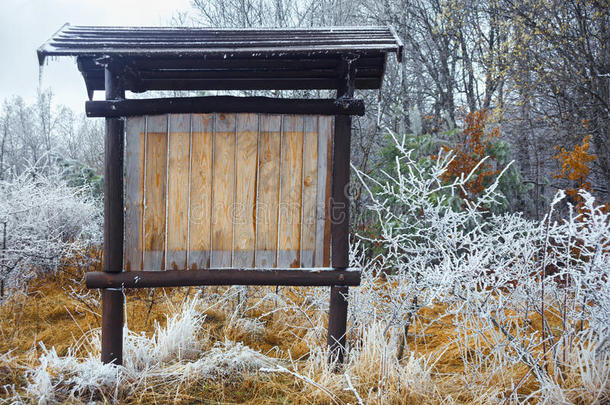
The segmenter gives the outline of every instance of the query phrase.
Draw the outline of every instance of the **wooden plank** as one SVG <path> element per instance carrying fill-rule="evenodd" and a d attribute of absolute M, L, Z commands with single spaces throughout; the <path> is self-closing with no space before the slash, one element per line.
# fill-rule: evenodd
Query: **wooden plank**
<path fill-rule="evenodd" d="M 258 186 L 258 195 L 256 209 L 257 224 L 256 229 L 256 260 L 255 267 L 260 268 L 276 267 L 276 252 L 278 244 L 278 204 L 280 173 L 280 148 L 282 135 L 281 130 L 281 115 L 262 115 L 260 125 L 260 140 L 258 164 L 259 175 Z"/>
<path fill-rule="evenodd" d="M 164 258 L 166 223 L 166 192 L 167 148 L 167 116 L 162 115 L 148 117 L 148 130 L 146 150 L 145 208 L 144 219 L 144 243 L 143 270 L 164 270 Z"/>
<path fill-rule="evenodd" d="M 126 121 L 125 173 L 125 210 L 124 271 L 137 271 L 142 270 L 143 227 L 143 218 L 144 164 L 144 148 L 146 125 L 146 117 L 133 117 Z"/>
<path fill-rule="evenodd" d="M 281 188 L 280 195 L 279 236 L 278 267 L 298 267 L 300 262 L 299 254 L 300 244 L 300 234 L 301 196 L 303 136 L 303 116 L 289 115 L 284 117 L 284 126 L 282 147 L 281 174 L 280 184 Z"/>
<path fill-rule="evenodd" d="M 235 189 L 235 151 L 236 135 L 235 131 L 236 119 L 235 114 L 216 114 L 215 121 L 213 176 L 212 213 L 212 238 L 211 267 L 227 267 L 231 266 L 233 242 L 233 209 Z"/>
<path fill-rule="evenodd" d="M 188 267 L 194 269 L 210 268 L 210 246 L 212 191 L 212 174 L 213 130 L 214 120 L 212 114 L 193 114 L 192 119 L 192 154 L 191 171 L 190 214 L 189 259 Z"/>
<path fill-rule="evenodd" d="M 177 115 L 171 114 L 168 119 L 169 123 L 169 150 L 167 204 L 168 211 L 167 220 L 167 236 L 166 269 L 179 270 L 186 270 L 186 262 L 188 238 L 189 175 L 190 151 L 190 115 L 186 114 Z"/>
<path fill-rule="evenodd" d="M 258 114 L 237 114 L 237 137 L 236 166 L 237 174 L 236 179 L 235 218 L 235 234 L 233 267 L 254 267 L 254 256 L 256 231 L 255 226 L 255 208 L 256 196 L 258 136 L 259 120 Z"/>
<path fill-rule="evenodd" d="M 317 200 L 318 143 L 318 116 L 313 116 L 309 115 L 304 117 L 303 154 L 302 195 L 302 219 L 301 226 L 300 267 L 313 267 L 313 262 L 316 237 L 316 230 L 317 220 L 316 216 Z"/>
<path fill-rule="evenodd" d="M 330 217 L 329 213 L 330 195 L 331 180 L 330 171 L 332 159 L 332 139 L 333 121 L 332 117 L 318 117 L 318 152 L 317 187 L 316 226 L 316 236 L 314 260 L 314 266 L 318 267 L 329 266 L 330 250 Z"/>
<path fill-rule="evenodd" d="M 292 70 L 313 69 L 325 69 L 332 68 L 336 69 L 340 61 L 336 58 L 318 58 L 314 57 L 282 57 L 281 59 L 249 58 L 241 58 L 235 57 L 231 59 L 231 68 L 236 69 L 288 69 Z M 180 70 L 197 69 L 227 69 L 227 61 L 221 57 L 217 58 L 210 57 L 205 59 L 199 58 L 162 58 L 158 57 L 153 59 L 147 58 L 139 58 L 133 60 L 134 66 L 140 70 L 163 69 L 176 69 Z M 357 68 L 374 68 L 382 65 L 385 58 L 385 55 L 370 56 L 372 55 L 362 55 L 356 62 Z M 94 63 L 94 59 L 81 57 L 79 67 L 80 71 L 94 71 L 100 67 Z"/>

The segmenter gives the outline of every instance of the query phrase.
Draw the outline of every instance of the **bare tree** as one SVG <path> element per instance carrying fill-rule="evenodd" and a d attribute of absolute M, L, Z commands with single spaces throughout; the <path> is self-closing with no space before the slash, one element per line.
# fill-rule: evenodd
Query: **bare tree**
<path fill-rule="evenodd" d="M 511 80 L 521 94 L 521 101 L 529 107 L 522 118 L 525 124 L 539 122 L 544 124 L 546 136 L 551 146 L 571 146 L 581 141 L 587 135 L 591 136 L 596 158 L 593 164 L 594 172 L 592 178 L 598 196 L 608 202 L 610 185 L 610 56 L 608 46 L 610 39 L 610 5 L 608 1 L 594 1 L 578 0 L 569 2 L 532 0 L 519 1 L 503 0 L 499 2 L 505 18 L 510 24 L 513 40 L 511 51 L 508 55 L 511 63 Z"/>

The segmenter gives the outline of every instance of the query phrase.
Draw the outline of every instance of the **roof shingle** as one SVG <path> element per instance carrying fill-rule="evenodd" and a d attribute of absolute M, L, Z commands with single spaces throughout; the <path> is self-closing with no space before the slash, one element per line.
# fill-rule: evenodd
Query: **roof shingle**
<path fill-rule="evenodd" d="M 89 91 L 103 89 L 104 66 L 110 63 L 124 67 L 129 74 L 126 89 L 134 91 L 157 90 L 258 89 L 332 89 L 336 87 L 338 68 L 342 57 L 348 55 L 356 60 L 356 88 L 380 88 L 388 53 L 396 53 L 400 61 L 403 45 L 390 27 L 355 27 L 278 29 L 274 28 L 240 29 L 151 27 L 111 27 L 71 26 L 66 24 L 38 49 L 39 62 L 43 64 L 47 56 L 76 56 Z"/>

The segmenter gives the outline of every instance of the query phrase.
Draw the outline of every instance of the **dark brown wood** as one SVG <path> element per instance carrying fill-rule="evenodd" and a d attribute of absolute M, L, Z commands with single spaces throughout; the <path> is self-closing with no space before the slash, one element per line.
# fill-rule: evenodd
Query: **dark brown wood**
<path fill-rule="evenodd" d="M 335 117 L 335 129 L 333 151 L 332 175 L 331 214 L 331 266 L 339 271 L 349 266 L 349 196 L 348 192 L 350 173 L 351 120 L 350 116 L 341 115 Z M 344 358 L 348 303 L 344 297 L 348 294 L 348 286 L 331 286 L 328 333 L 329 361 L 341 364 Z M 355 73 L 355 63 L 356 58 L 350 55 L 345 55 L 342 64 L 337 89 L 337 100 L 353 97 Z"/>
<path fill-rule="evenodd" d="M 327 340 L 329 348 L 329 361 L 339 364 L 343 363 L 345 353 L 346 335 L 346 323 L 348 311 L 348 302 L 346 298 L 349 292 L 347 286 L 331 286 L 329 321 Z"/>
<path fill-rule="evenodd" d="M 141 288 L 191 286 L 220 285 L 269 285 L 304 286 L 328 286 L 335 285 L 356 286 L 360 284 L 361 272 L 353 269 L 346 269 L 339 271 L 327 268 L 297 269 L 240 269 L 229 268 L 225 269 L 174 270 L 162 271 L 141 271 L 116 273 L 92 272 L 86 274 L 86 288 Z"/>
<path fill-rule="evenodd" d="M 269 67 L 261 68 L 235 69 L 189 69 L 179 70 L 173 69 L 169 70 L 157 69 L 150 71 L 138 71 L 139 77 L 143 79 L 175 80 L 178 75 L 184 79 L 220 80 L 245 79 L 294 79 L 298 77 L 305 79 L 335 79 L 337 72 L 337 66 L 327 68 L 308 68 L 302 67 L 299 69 L 273 68 Z M 364 78 L 368 77 L 373 78 L 379 77 L 380 71 L 380 67 L 368 68 L 364 67 L 359 69 L 359 78 Z"/>
<path fill-rule="evenodd" d="M 109 27 L 76 27 L 65 25 L 38 49 L 39 63 L 44 63 L 46 56 L 75 56 L 89 91 L 104 89 L 103 67 L 109 63 L 125 65 L 123 75 L 125 89 L 137 92 L 152 90 L 245 90 L 268 89 L 336 89 L 337 70 L 343 54 L 354 54 L 359 56 L 355 87 L 374 90 L 381 86 L 385 58 L 388 53 L 401 54 L 402 45 L 394 32 L 389 27 L 364 27 L 304 29 L 300 28 L 266 30 L 195 28 Z"/>
<path fill-rule="evenodd" d="M 341 58 L 338 54 L 325 57 L 320 56 L 312 57 L 302 57 L 296 58 L 288 56 L 278 56 L 262 58 L 232 58 L 231 63 L 227 65 L 227 60 L 221 57 L 217 58 L 208 57 L 204 58 L 159 58 L 137 57 L 120 59 L 114 58 L 118 62 L 142 72 L 162 71 L 171 70 L 175 71 L 202 70 L 243 71 L 247 72 L 255 69 L 280 70 L 289 70 L 300 71 L 314 69 L 336 69 L 340 66 Z M 385 59 L 385 55 L 375 55 L 373 56 L 361 56 L 357 62 L 357 68 L 379 68 Z M 77 58 L 78 69 L 82 72 L 99 72 L 99 67 L 94 58 L 81 56 Z"/>
<path fill-rule="evenodd" d="M 107 118 L 106 123 L 104 169 L 104 252 L 103 269 L 106 274 L 122 271 L 123 265 L 123 164 L 124 142 L 124 123 L 121 119 L 113 118 Z M 123 297 L 122 291 L 115 289 L 103 290 L 102 297 L 102 348 L 101 357 L 103 363 L 109 363 L 122 364 Z M 106 99 L 119 99 L 124 97 L 124 91 L 122 87 L 120 77 L 106 68 Z"/>
<path fill-rule="evenodd" d="M 152 90 L 261 90 L 295 90 L 332 89 L 336 87 L 336 78 L 298 78 L 253 79 L 249 78 L 225 79 L 184 79 L 180 78 L 172 79 L 143 78 L 137 83 L 128 83 L 126 90 L 137 92 Z M 381 84 L 381 78 L 356 78 L 355 84 L 358 89 L 378 89 Z M 90 75 L 86 75 L 88 88 L 95 90 L 103 90 L 103 79 Z"/>
<path fill-rule="evenodd" d="M 331 216 L 331 235 L 332 251 L 331 266 L 335 268 L 346 268 L 349 264 L 349 198 L 350 158 L 351 132 L 351 116 L 340 115 L 335 117 L 335 126 L 333 152 L 332 173 Z M 346 55 L 342 69 L 342 76 L 338 83 L 337 100 L 348 99 L 353 98 L 354 86 L 354 60 Z"/>
<path fill-rule="evenodd" d="M 123 312 L 124 296 L 121 288 L 108 288 L 102 290 L 102 342 L 101 359 L 104 364 L 113 363 L 121 366 L 123 361 L 122 355 L 123 347 Z M 102 273 L 105 274 L 112 274 L 110 273 Z"/>
<path fill-rule="evenodd" d="M 193 97 L 121 100 L 91 101 L 86 101 L 86 112 L 88 117 L 117 117 L 179 113 L 254 113 L 287 114 L 338 115 L 364 115 L 364 101 L 358 99 L 344 98 L 339 100 L 329 99 L 282 99 L 263 97 L 209 96 L 211 97 Z"/>

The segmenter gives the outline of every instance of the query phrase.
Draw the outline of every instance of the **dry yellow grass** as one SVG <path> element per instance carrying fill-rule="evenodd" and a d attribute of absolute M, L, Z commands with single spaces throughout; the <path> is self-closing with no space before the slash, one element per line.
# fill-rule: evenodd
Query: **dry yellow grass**
<path fill-rule="evenodd" d="M 239 341 L 266 356 L 279 359 L 295 374 L 275 372 L 261 372 L 230 377 L 184 379 L 178 383 L 153 380 L 139 391 L 119 395 L 120 401 L 127 404 L 156 403 L 296 403 L 358 403 L 358 399 L 346 380 L 347 373 L 363 402 L 409 404 L 434 403 L 498 403 L 516 392 L 524 396 L 539 388 L 528 368 L 519 362 L 509 369 L 469 374 L 464 362 L 464 354 L 473 349 L 456 344 L 460 338 L 453 319 L 444 315 L 444 307 L 439 305 L 421 310 L 419 322 L 412 326 L 407 343 L 409 350 L 399 362 L 387 349 L 395 346 L 386 332 L 373 326 L 365 331 L 353 331 L 349 340 L 356 346 L 344 373 L 334 373 L 326 363 L 325 342 L 326 315 L 319 312 L 305 313 L 297 309 L 277 310 L 277 303 L 267 302 L 238 316 L 237 300 L 228 305 L 216 305 L 213 298 L 227 289 L 207 286 L 202 296 L 213 297 L 207 302 L 201 340 L 206 351 L 217 342 L 228 340 Z M 41 352 L 41 343 L 48 348 L 54 347 L 61 357 L 93 330 L 100 327 L 99 307 L 95 303 L 97 292 L 91 292 L 89 298 L 80 296 L 85 292 L 82 281 L 63 271 L 54 276 L 32 281 L 25 292 L 16 292 L 0 306 L 0 386 L 14 386 L 18 394 L 23 394 L 27 383 L 23 368 L 36 366 Z M 155 321 L 164 325 L 167 315 L 176 311 L 185 300 L 197 293 L 195 288 L 126 291 L 126 317 L 129 328 L 137 332 L 153 333 Z M 281 292 L 283 297 L 299 307 L 306 308 L 304 289 L 283 287 Z M 273 289 L 269 288 L 250 288 L 249 298 L 254 301 Z M 581 382 L 577 375 L 566 373 L 566 385 L 577 387 Z M 587 403 L 584 396 L 575 395 L 574 402 Z M 93 398 L 102 402 L 110 401 L 111 394 L 106 397 Z M 558 319 L 551 319 L 552 326 L 557 326 Z M 533 325 L 541 320 L 532 318 Z"/>

